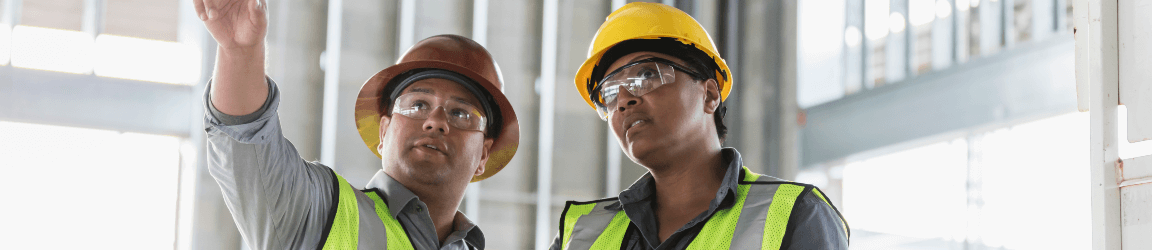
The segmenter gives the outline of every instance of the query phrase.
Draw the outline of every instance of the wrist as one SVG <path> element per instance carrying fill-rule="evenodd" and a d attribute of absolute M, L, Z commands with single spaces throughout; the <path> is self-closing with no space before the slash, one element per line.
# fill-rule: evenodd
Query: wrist
<path fill-rule="evenodd" d="M 230 46 L 218 45 L 217 52 L 221 60 L 225 59 L 233 61 L 242 61 L 263 60 L 265 52 L 264 43 L 262 42 L 247 46 Z"/>

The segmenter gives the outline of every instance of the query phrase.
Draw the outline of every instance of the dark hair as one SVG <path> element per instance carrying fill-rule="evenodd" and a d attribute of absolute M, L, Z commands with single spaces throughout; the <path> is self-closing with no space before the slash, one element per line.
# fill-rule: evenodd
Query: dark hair
<path fill-rule="evenodd" d="M 604 53 L 599 62 L 593 69 L 589 81 L 589 89 L 592 82 L 601 80 L 612 63 L 626 55 L 636 52 L 647 51 L 665 54 L 683 60 L 688 65 L 682 65 L 703 76 L 700 81 L 711 79 L 717 80 L 717 72 L 721 70 L 713 58 L 706 53 L 698 49 L 693 44 L 686 44 L 672 38 L 661 38 L 659 39 L 644 39 L 628 40 L 617 44 Z M 726 113 L 726 103 L 721 101 L 713 115 L 716 128 L 717 135 L 721 143 L 725 141 L 728 130 L 723 119 Z M 595 91 L 588 92 L 591 96 Z"/>

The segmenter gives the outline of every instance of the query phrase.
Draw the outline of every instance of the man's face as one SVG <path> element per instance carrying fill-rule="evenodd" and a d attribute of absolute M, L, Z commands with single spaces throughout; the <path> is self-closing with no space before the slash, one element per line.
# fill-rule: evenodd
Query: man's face
<path fill-rule="evenodd" d="M 472 177 L 482 174 L 488 157 L 488 152 L 493 140 L 485 138 L 484 132 L 456 128 L 450 125 L 444 109 L 439 106 L 446 100 L 458 100 L 476 107 L 482 107 L 477 98 L 458 83 L 446 79 L 430 78 L 413 83 L 404 89 L 401 96 L 415 92 L 433 96 L 439 101 L 429 104 L 433 109 L 427 119 L 420 120 L 399 114 L 388 116 L 382 116 L 380 129 L 381 143 L 378 147 L 385 171 L 391 176 L 404 184 L 438 185 L 444 183 L 466 185 Z"/>
<path fill-rule="evenodd" d="M 608 121 L 623 149 L 632 160 L 645 166 L 662 164 L 675 159 L 675 154 L 682 148 L 692 147 L 687 139 L 715 134 L 701 134 L 707 131 L 707 121 L 712 119 L 710 110 L 706 109 L 709 99 L 706 93 L 706 84 L 716 84 L 712 79 L 704 84 L 678 69 L 675 73 L 675 81 L 661 86 L 644 95 L 637 97 L 625 90 L 619 90 L 615 107 L 606 107 L 611 110 Z M 654 57 L 665 59 L 682 66 L 686 65 L 684 61 L 665 54 L 653 52 L 635 52 L 622 57 L 610 65 L 607 72 L 611 72 L 632 62 Z"/>

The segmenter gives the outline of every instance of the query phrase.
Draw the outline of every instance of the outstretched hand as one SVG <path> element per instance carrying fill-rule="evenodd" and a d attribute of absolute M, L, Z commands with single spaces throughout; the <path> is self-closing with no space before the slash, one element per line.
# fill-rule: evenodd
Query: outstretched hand
<path fill-rule="evenodd" d="M 263 43 L 267 30 L 267 0 L 193 0 L 199 18 L 204 21 L 207 28 L 220 47 L 229 50 L 237 49 L 244 50 L 254 48 Z"/>

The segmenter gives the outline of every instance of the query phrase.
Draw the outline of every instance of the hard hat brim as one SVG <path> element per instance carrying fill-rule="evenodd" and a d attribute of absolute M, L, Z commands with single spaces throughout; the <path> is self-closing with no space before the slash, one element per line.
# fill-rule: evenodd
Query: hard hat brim
<path fill-rule="evenodd" d="M 579 69 L 574 80 L 575 85 L 581 96 L 589 106 L 595 109 L 596 107 L 589 94 L 588 87 L 590 84 L 594 84 L 601 79 L 591 79 L 592 72 L 601 63 L 610 64 L 614 62 L 600 62 L 605 53 L 617 44 L 624 41 L 642 39 L 652 39 L 673 38 L 685 44 L 688 44 L 708 54 L 714 61 L 719 69 L 716 73 L 717 79 L 721 93 L 721 101 L 726 100 L 731 90 L 732 79 L 731 72 L 725 61 L 719 56 L 717 52 L 681 37 L 672 34 L 654 35 L 640 36 L 628 39 L 624 39 L 602 49 L 589 56 Z"/>

